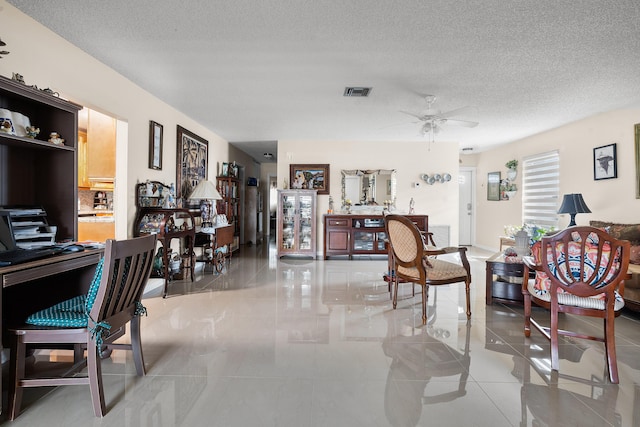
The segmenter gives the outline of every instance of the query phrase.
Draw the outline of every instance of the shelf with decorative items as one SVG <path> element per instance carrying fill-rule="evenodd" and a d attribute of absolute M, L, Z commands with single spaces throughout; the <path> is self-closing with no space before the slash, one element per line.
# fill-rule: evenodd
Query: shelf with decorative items
<path fill-rule="evenodd" d="M 507 172 L 506 176 L 509 181 L 513 181 L 516 179 L 517 175 L 517 171 L 518 161 L 515 159 L 513 159 L 509 161 L 504 165 L 507 167 Z"/>
<path fill-rule="evenodd" d="M 518 188 L 515 182 L 517 176 L 517 172 L 518 160 L 513 159 L 505 163 L 505 165 L 507 168 L 506 179 L 500 181 L 500 188 L 501 200 L 510 200 L 514 199 L 517 193 Z"/>
<path fill-rule="evenodd" d="M 518 189 L 516 184 L 507 179 L 501 181 L 500 187 L 501 197 L 502 200 L 511 200 L 515 198 Z"/>
<path fill-rule="evenodd" d="M 137 211 L 133 226 L 133 237 L 151 234 L 157 235 L 160 246 L 156 255 L 157 267 L 155 264 L 153 273 L 164 279 L 163 298 L 167 296 L 169 283 L 179 271 L 189 269 L 191 281 L 194 280 L 193 268 L 195 264 L 194 248 L 195 234 L 195 220 L 191 211 L 186 208 L 177 208 L 175 202 L 175 190 L 173 184 L 169 186 L 157 181 L 147 181 L 136 184 L 136 203 Z M 172 254 L 171 243 L 172 239 L 178 239 L 183 247 L 177 254 Z"/>
<path fill-rule="evenodd" d="M 0 149 L 3 165 L 0 169 L 0 181 L 3 187 L 3 205 L 39 205 L 48 213 L 49 223 L 57 226 L 57 239 L 77 240 L 77 205 L 78 197 L 76 181 L 76 158 L 78 123 L 78 111 L 83 107 L 61 98 L 51 91 L 38 89 L 34 86 L 27 86 L 22 78 L 10 79 L 0 75 Z M 65 141 L 60 145 L 47 141 L 51 132 L 57 132 Z M 38 127 L 41 131 L 36 133 Z"/>
<path fill-rule="evenodd" d="M 297 255 L 310 256 L 315 259 L 316 253 L 316 214 L 317 190 L 278 190 L 277 231 L 277 251 L 278 257 L 289 255 Z"/>
<path fill-rule="evenodd" d="M 239 249 L 239 240 L 241 224 L 241 219 L 240 215 L 241 209 L 241 204 L 239 196 L 240 187 L 240 182 L 238 178 L 234 176 L 223 175 L 216 177 L 217 184 L 217 189 L 221 197 L 217 204 L 218 208 L 217 210 L 218 214 L 225 214 L 229 223 L 233 223 L 234 227 L 234 242 L 231 246 L 231 250 L 235 251 Z"/>

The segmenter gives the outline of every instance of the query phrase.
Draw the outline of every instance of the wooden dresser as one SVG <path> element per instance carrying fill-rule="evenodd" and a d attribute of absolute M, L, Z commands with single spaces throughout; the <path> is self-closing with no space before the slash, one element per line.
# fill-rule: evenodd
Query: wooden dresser
<path fill-rule="evenodd" d="M 325 214 L 323 217 L 324 229 L 323 259 L 327 259 L 333 256 L 347 256 L 350 260 L 355 255 L 387 255 L 385 244 L 386 237 L 384 221 L 384 216 L 380 214 Z M 417 226 L 422 232 L 428 232 L 428 215 L 407 215 Z"/>

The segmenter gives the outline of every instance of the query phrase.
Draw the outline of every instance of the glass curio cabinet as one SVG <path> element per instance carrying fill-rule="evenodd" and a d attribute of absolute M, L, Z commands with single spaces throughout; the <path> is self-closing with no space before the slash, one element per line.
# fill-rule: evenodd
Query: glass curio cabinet
<path fill-rule="evenodd" d="M 316 210 L 317 190 L 278 190 L 277 237 L 278 257 L 289 255 L 301 255 L 315 257 L 316 249 Z"/>

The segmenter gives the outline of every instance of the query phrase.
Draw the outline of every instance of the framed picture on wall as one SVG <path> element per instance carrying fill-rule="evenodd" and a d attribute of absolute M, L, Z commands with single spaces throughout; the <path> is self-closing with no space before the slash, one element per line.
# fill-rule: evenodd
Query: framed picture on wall
<path fill-rule="evenodd" d="M 488 173 L 487 184 L 487 200 L 492 201 L 500 201 L 500 192 L 501 172 L 492 172 Z"/>
<path fill-rule="evenodd" d="M 604 179 L 617 178 L 617 164 L 616 143 L 615 143 L 604 146 L 593 148 L 594 180 L 600 180 Z"/>
<path fill-rule="evenodd" d="M 636 169 L 635 174 L 636 172 L 636 199 L 640 198 L 640 124 L 634 124 L 635 144 L 635 161 Z"/>
<path fill-rule="evenodd" d="M 208 162 L 208 141 L 178 125 L 177 128 L 177 160 L 176 195 L 177 199 L 184 199 L 183 206 L 188 206 L 187 200 L 193 190 L 200 181 L 207 178 Z"/>
<path fill-rule="evenodd" d="M 149 169 L 162 170 L 162 158 L 163 136 L 163 126 L 155 121 L 149 121 Z"/>
<path fill-rule="evenodd" d="M 290 167 L 290 189 L 313 189 L 317 190 L 317 194 L 329 194 L 329 164 L 292 164 Z"/>

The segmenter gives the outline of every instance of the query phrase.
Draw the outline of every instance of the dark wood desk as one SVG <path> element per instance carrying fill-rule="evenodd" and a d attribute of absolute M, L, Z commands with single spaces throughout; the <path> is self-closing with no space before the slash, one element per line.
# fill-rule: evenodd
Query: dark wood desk
<path fill-rule="evenodd" d="M 22 324 L 28 315 L 64 300 L 87 292 L 94 274 L 96 265 L 103 256 L 103 249 L 92 249 L 79 252 L 56 255 L 52 257 L 0 268 L 0 318 L 2 323 L 0 330 L 0 351 L 4 345 L 3 340 L 6 335 L 5 331 L 14 325 Z M 2 389 L 0 381 L 0 396 Z"/>

